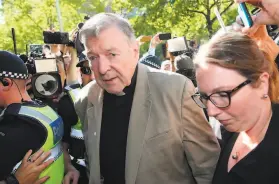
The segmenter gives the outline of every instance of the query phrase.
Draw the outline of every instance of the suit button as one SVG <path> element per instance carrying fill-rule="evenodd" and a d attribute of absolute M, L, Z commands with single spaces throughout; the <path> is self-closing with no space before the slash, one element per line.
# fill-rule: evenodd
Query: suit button
<path fill-rule="evenodd" d="M 96 136 L 96 132 L 94 132 L 94 136 Z"/>

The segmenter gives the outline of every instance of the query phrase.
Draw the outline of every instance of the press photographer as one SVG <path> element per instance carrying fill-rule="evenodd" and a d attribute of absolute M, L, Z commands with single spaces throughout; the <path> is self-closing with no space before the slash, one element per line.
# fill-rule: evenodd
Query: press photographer
<path fill-rule="evenodd" d="M 72 42 L 66 43 L 65 37 L 60 39 L 56 38 L 51 41 L 50 37 L 51 33 L 44 33 L 44 35 L 48 35 L 48 38 L 45 38 L 45 41 L 49 40 L 52 43 L 60 44 L 62 43 L 67 45 L 64 50 L 68 54 L 63 56 L 68 60 L 66 63 L 64 59 L 66 75 L 66 81 L 62 98 L 58 101 L 58 114 L 63 118 L 64 126 L 63 147 L 65 158 L 65 170 L 66 174 L 64 180 L 65 183 L 70 183 L 72 180 L 73 184 L 81 183 L 79 184 L 88 183 L 86 164 L 85 157 L 85 148 L 83 134 L 81 128 L 82 123 L 76 113 L 74 107 L 74 103 L 78 98 L 81 88 L 90 82 L 94 79 L 94 75 L 90 68 L 89 63 L 86 57 L 83 53 L 84 49 L 78 38 L 78 30 L 82 27 L 83 23 L 79 23 L 76 30 L 73 31 L 71 38 Z M 56 33 L 52 35 L 55 36 L 59 35 L 59 33 Z M 81 82 L 80 84 L 78 78 L 81 78 Z M 64 33 L 60 33 L 60 35 L 65 35 Z"/>

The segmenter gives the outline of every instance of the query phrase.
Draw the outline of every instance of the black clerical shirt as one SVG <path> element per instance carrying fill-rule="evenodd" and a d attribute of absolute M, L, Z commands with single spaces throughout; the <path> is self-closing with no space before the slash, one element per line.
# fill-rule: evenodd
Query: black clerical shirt
<path fill-rule="evenodd" d="M 134 74 L 132 78 L 131 85 L 125 88 L 124 88 L 123 92 L 126 94 L 122 96 L 118 96 L 104 92 L 103 109 L 101 129 L 100 142 L 100 164 L 101 174 L 105 184 L 125 184 L 125 170 L 126 148 L 128 131 L 130 115 L 136 85 L 137 71 L 137 67 Z"/>

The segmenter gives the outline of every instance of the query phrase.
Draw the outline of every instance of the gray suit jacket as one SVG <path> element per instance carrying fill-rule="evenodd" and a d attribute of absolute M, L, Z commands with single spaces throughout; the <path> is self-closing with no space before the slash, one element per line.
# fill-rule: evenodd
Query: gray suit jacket
<path fill-rule="evenodd" d="M 126 163 L 125 174 L 126 184 L 207 184 L 211 183 L 213 175 L 218 158 L 220 149 L 213 132 L 202 111 L 194 102 L 190 97 L 194 92 L 194 87 L 191 81 L 185 77 L 177 74 L 164 72 L 139 64 L 138 68 L 137 81 L 130 118 L 126 152 Z M 103 91 L 94 81 L 83 88 L 80 98 L 76 104 L 76 109 L 83 125 L 83 129 L 88 158 L 90 173 L 90 184 L 101 184 L 99 153 L 99 147 L 103 100 Z M 112 155 L 118 150 L 111 150 Z"/>

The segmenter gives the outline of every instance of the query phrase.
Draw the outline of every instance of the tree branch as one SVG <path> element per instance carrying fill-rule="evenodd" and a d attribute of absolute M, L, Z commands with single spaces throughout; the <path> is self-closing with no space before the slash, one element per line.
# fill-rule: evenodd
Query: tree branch
<path fill-rule="evenodd" d="M 214 1 L 214 2 L 210 7 L 209 9 L 211 10 L 214 6 L 218 4 L 217 1 Z"/>
<path fill-rule="evenodd" d="M 229 10 L 229 9 L 234 3 L 235 2 L 231 2 L 220 14 L 222 16 L 225 12 Z M 216 15 L 211 21 L 212 23 L 217 20 L 217 19 Z"/>
<path fill-rule="evenodd" d="M 206 15 L 204 12 L 196 10 L 187 9 L 185 10 L 193 13 L 203 14 L 205 17 Z"/>
<path fill-rule="evenodd" d="M 23 17 L 25 15 L 26 16 L 37 26 L 42 30 L 44 30 L 32 17 L 28 14 L 23 14 Z M 5 1 L 6 4 L 6 2 L 10 4 L 8 5 L 12 5 L 15 6 L 15 5 L 22 10 L 24 8 L 22 6 L 18 4 L 12 3 L 9 1 Z"/>
<path fill-rule="evenodd" d="M 206 13 L 203 12 L 198 10 L 191 9 L 185 8 L 185 11 L 182 12 L 187 12 L 188 10 L 188 12 L 201 14 L 205 16 L 206 16 Z M 193 6 L 191 7 L 196 7 L 194 6 L 196 2 L 197 3 L 203 6 L 207 6 L 203 3 L 202 3 L 198 0 L 192 0 L 191 3 Z M 187 4 L 187 0 L 182 1 L 186 3 L 184 4 Z M 188 14 L 183 13 L 186 15 Z M 201 1 L 204 2 L 204 1 L 205 0 Z M 197 8 L 199 7 L 198 5 Z"/>

